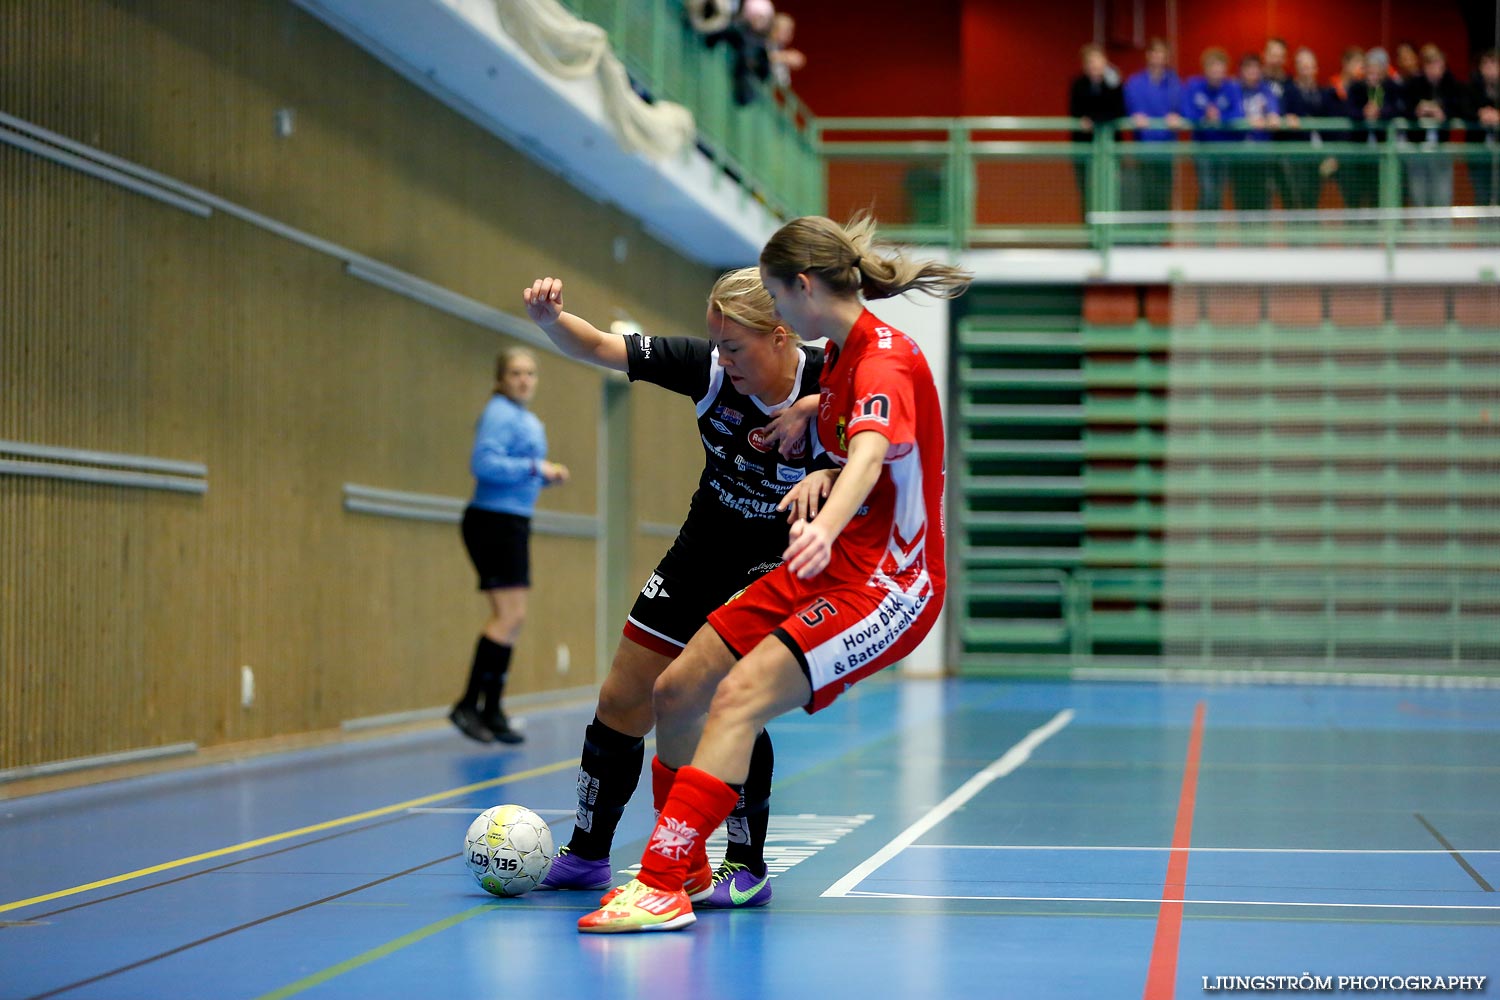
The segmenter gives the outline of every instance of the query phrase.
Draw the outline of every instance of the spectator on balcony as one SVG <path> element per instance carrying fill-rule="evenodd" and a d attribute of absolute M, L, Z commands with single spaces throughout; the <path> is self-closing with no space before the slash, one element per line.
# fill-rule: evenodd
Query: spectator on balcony
<path fill-rule="evenodd" d="M 1350 103 L 1350 88 L 1364 78 L 1364 51 L 1356 46 L 1346 47 L 1342 54 L 1340 73 L 1330 79 L 1329 85 L 1337 103 L 1336 116 L 1350 118 L 1357 117 L 1356 111 Z M 1341 197 L 1346 207 L 1355 207 L 1353 186 L 1356 174 L 1350 171 L 1350 165 L 1356 160 L 1340 159 L 1335 174 Z M 1333 142 L 1356 142 L 1360 137 L 1352 131 L 1324 134 L 1327 140 Z"/>
<path fill-rule="evenodd" d="M 1436 45 L 1428 44 L 1420 49 L 1421 73 L 1408 83 L 1405 97 L 1411 114 L 1426 126 L 1410 131 L 1408 139 L 1419 148 L 1405 159 L 1410 203 L 1417 208 L 1450 208 L 1453 201 L 1453 166 L 1450 154 L 1444 148 L 1449 138 L 1448 119 L 1467 117 L 1467 96 L 1464 88 L 1448 70 L 1443 52 Z"/>
<path fill-rule="evenodd" d="M 1290 200 L 1287 207 L 1298 210 L 1318 208 L 1322 180 L 1337 171 L 1337 161 L 1331 157 L 1317 157 L 1310 151 L 1322 147 L 1325 141 L 1338 141 L 1342 131 L 1325 135 L 1322 130 L 1305 127 L 1304 120 L 1340 117 L 1346 115 L 1343 102 L 1332 87 L 1319 86 L 1317 58 L 1310 48 L 1302 47 L 1294 58 L 1295 75 L 1286 87 L 1283 120 L 1287 128 L 1281 133 L 1293 141 L 1307 144 L 1309 151 L 1304 155 L 1288 160 L 1286 167 Z"/>
<path fill-rule="evenodd" d="M 1341 68 L 1339 74 L 1330 78 L 1329 85 L 1338 101 L 1344 106 L 1344 114 L 1348 113 L 1349 88 L 1356 82 L 1364 78 L 1364 51 L 1355 45 L 1345 49 L 1341 55 Z"/>
<path fill-rule="evenodd" d="M 795 21 L 791 15 L 779 12 L 774 15 L 770 36 L 769 54 L 773 78 L 777 86 L 790 87 L 792 72 L 805 68 L 806 62 L 806 55 L 792 46 L 795 33 Z"/>
<path fill-rule="evenodd" d="M 1288 70 L 1288 46 L 1283 38 L 1272 36 L 1267 39 L 1262 52 L 1263 73 L 1266 81 L 1284 113 L 1286 104 L 1286 92 L 1291 83 Z M 1290 207 L 1294 199 L 1292 189 L 1292 177 L 1295 161 L 1288 159 L 1279 159 L 1270 165 L 1269 178 L 1272 190 L 1279 196 L 1282 207 Z M 1271 134 L 1274 142 L 1296 142 L 1303 137 L 1278 129 Z"/>
<path fill-rule="evenodd" d="M 1409 40 L 1400 40 L 1396 45 L 1394 51 L 1394 66 L 1388 71 L 1392 79 L 1406 87 L 1422 76 L 1422 68 L 1416 44 Z"/>
<path fill-rule="evenodd" d="M 1181 84 L 1176 72 L 1170 67 L 1171 50 L 1163 39 L 1153 37 L 1146 52 L 1146 68 L 1131 76 L 1124 86 L 1125 108 L 1134 125 L 1136 139 L 1142 146 L 1173 142 L 1176 138 L 1175 130 L 1185 126 L 1180 114 Z M 1123 163 L 1123 205 L 1130 210 L 1160 211 L 1171 205 L 1173 163 L 1165 156 L 1132 158 Z M 1150 127 L 1153 119 L 1163 119 L 1166 127 Z"/>
<path fill-rule="evenodd" d="M 1212 47 L 1204 51 L 1201 62 L 1204 73 L 1189 79 L 1183 88 L 1181 113 L 1194 129 L 1194 140 L 1201 144 L 1214 144 L 1238 141 L 1244 137 L 1234 128 L 1245 119 L 1239 84 L 1228 77 L 1228 55 L 1222 48 Z M 1207 151 L 1196 158 L 1198 189 L 1197 207 L 1200 211 L 1222 209 L 1228 174 L 1227 158 Z"/>
<path fill-rule="evenodd" d="M 1112 73 L 1103 48 L 1091 42 L 1080 49 L 1081 73 L 1071 83 L 1068 104 L 1068 115 L 1079 120 L 1080 129 L 1072 134 L 1074 142 L 1080 144 L 1091 142 L 1095 125 L 1104 125 L 1125 117 L 1125 100 L 1116 74 Z M 1092 160 L 1091 156 L 1073 158 L 1073 163 L 1081 213 L 1086 213 L 1089 207 L 1087 196 L 1089 171 Z"/>
<path fill-rule="evenodd" d="M 1265 78 L 1261 57 L 1248 52 L 1241 58 L 1239 81 L 1243 117 L 1250 130 L 1242 134 L 1246 143 L 1265 143 L 1269 137 L 1268 129 L 1279 129 L 1281 122 L 1279 100 L 1269 81 Z M 1265 156 L 1237 157 L 1231 161 L 1229 173 L 1233 184 L 1235 208 L 1245 210 L 1264 210 L 1268 207 L 1270 186 L 1282 163 Z"/>
<path fill-rule="evenodd" d="M 737 105 L 744 106 L 754 102 L 760 85 L 771 78 L 770 35 L 775 15 L 774 5 L 769 0 L 742 0 L 737 13 L 727 27 L 704 37 L 710 48 L 722 42 L 730 46 L 733 54 L 731 65 L 734 99 Z"/>
<path fill-rule="evenodd" d="M 1267 39 L 1261 55 L 1264 79 L 1276 97 L 1279 104 L 1284 104 L 1286 87 L 1291 83 L 1287 64 L 1288 54 L 1288 46 L 1284 39 L 1274 36 Z"/>
<path fill-rule="evenodd" d="M 1474 189 L 1474 204 L 1481 206 L 1495 206 L 1500 188 L 1500 143 L 1500 55 L 1493 47 L 1478 56 L 1478 64 L 1469 95 L 1469 117 L 1478 127 L 1469 129 L 1466 133 L 1469 175 Z"/>
<path fill-rule="evenodd" d="M 1389 122 L 1404 115 L 1405 107 L 1402 87 L 1389 76 L 1389 57 L 1383 48 L 1375 47 L 1366 52 L 1364 58 L 1364 78 L 1349 85 L 1347 102 L 1349 118 L 1357 125 L 1352 140 L 1367 144 L 1367 152 L 1341 165 L 1340 174 L 1348 183 L 1342 185 L 1345 203 L 1350 208 L 1375 207 L 1379 201 L 1379 146 L 1384 142 Z"/>

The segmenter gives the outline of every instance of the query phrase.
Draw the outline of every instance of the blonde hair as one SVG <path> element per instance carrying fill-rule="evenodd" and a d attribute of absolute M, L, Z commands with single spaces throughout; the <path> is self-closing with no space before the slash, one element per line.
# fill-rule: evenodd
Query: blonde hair
<path fill-rule="evenodd" d="M 495 373 L 496 392 L 503 392 L 504 377 L 511 363 L 518 358 L 523 357 L 531 360 L 535 366 L 536 361 L 535 354 L 525 347 L 513 346 L 501 349 L 497 357 Z"/>
<path fill-rule="evenodd" d="M 760 334 L 770 334 L 781 326 L 792 338 L 796 336 L 776 315 L 774 303 L 763 285 L 757 268 L 749 267 L 726 272 L 719 277 L 709 294 L 708 301 L 713 310 L 723 319 L 731 321 Z"/>
<path fill-rule="evenodd" d="M 876 239 L 874 218 L 862 211 L 844 227 L 821 215 L 801 217 L 783 225 L 766 244 L 759 259 L 768 273 L 785 282 L 801 273 L 816 275 L 832 292 L 849 297 L 861 292 L 866 299 L 890 298 L 914 289 L 936 297 L 954 299 L 966 291 L 974 275 L 962 268 L 932 260 L 911 260 L 896 246 Z"/>

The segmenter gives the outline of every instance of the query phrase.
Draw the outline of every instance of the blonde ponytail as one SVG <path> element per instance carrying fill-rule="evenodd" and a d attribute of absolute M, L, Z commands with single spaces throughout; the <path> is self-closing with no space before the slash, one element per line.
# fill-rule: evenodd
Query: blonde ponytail
<path fill-rule="evenodd" d="M 956 298 L 969 288 L 973 275 L 962 268 L 932 260 L 911 260 L 897 246 L 877 239 L 875 221 L 867 212 L 860 212 L 844 227 L 821 215 L 802 217 L 787 223 L 772 236 L 761 253 L 760 262 L 770 274 L 785 282 L 801 272 L 816 276 L 836 294 L 851 296 L 861 292 L 866 299 L 883 299 L 916 289 L 934 297 Z"/>

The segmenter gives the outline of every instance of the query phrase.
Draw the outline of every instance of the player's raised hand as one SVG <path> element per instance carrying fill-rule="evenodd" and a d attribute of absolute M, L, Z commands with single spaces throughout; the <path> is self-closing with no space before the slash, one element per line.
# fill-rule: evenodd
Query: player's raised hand
<path fill-rule="evenodd" d="M 837 475 L 836 470 L 817 470 L 808 474 L 791 489 L 782 499 L 776 509 L 788 511 L 788 522 L 794 524 L 798 521 L 809 521 L 813 520 L 832 489 L 832 485 Z"/>
<path fill-rule="evenodd" d="M 563 310 L 563 281 L 549 276 L 535 280 L 531 287 L 523 290 L 523 297 L 529 318 L 540 326 L 548 326 L 556 322 Z"/>
<path fill-rule="evenodd" d="M 822 572 L 829 565 L 834 534 L 818 522 L 796 521 L 789 531 L 790 543 L 783 555 L 783 560 L 790 572 L 798 579 L 808 579 Z"/>

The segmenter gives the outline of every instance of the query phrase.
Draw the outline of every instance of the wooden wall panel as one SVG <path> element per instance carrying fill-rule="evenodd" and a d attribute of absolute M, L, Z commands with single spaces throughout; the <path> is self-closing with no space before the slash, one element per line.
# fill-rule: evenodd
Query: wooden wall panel
<path fill-rule="evenodd" d="M 466 497 L 473 425 L 489 394 L 499 336 L 345 275 L 337 261 L 222 215 L 203 220 L 6 145 L 0 152 L 0 438 L 205 462 L 210 490 L 202 497 L 0 475 L 0 768 L 190 740 L 204 745 L 330 728 L 345 719 L 447 703 L 460 688 L 485 610 L 455 526 L 348 514 L 340 505 L 343 482 Z M 544 272 L 568 279 L 568 306 L 602 324 L 626 314 L 654 333 L 698 332 L 712 271 L 683 261 L 619 212 L 590 202 L 281 0 L 237 0 L 208 4 L 60 0 L 0 7 L 0 109 L 191 183 L 516 314 L 521 286 Z M 536 536 L 532 614 L 517 650 L 511 692 L 530 694 L 592 681 L 595 541 Z M 645 386 L 632 401 L 633 495 L 640 519 L 679 521 L 702 463 L 688 401 Z M 535 410 L 547 426 L 553 457 L 571 467 L 573 481 L 543 494 L 544 509 L 595 514 L 600 377 L 593 369 L 544 353 Z M 295 107 L 298 131 L 287 141 L 272 136 L 271 112 Z M 240 706 L 240 669 L 256 673 L 256 704 Z M 571 670 L 557 671 L 557 644 L 569 646 Z M 614 259 L 615 237 L 626 238 L 624 261 Z"/>

